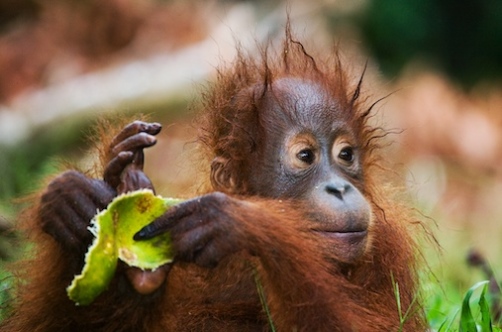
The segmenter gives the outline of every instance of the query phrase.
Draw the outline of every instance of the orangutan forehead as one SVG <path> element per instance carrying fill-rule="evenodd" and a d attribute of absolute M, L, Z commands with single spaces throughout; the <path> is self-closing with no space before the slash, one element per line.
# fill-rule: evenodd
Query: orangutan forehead
<path fill-rule="evenodd" d="M 276 114 L 273 115 L 285 119 L 289 119 L 291 123 L 302 125 L 318 127 L 330 127 L 331 123 L 341 121 L 344 117 L 340 110 L 340 104 L 325 87 L 312 81 L 298 78 L 281 78 L 272 83 L 269 91 L 266 95 L 265 99 L 271 110 Z"/>
<path fill-rule="evenodd" d="M 289 99 L 280 101 L 285 102 L 294 102 L 295 104 L 306 105 L 325 105 L 331 98 L 329 93 L 322 87 L 318 83 L 308 80 L 301 79 L 296 77 L 292 78 L 287 77 L 276 80 L 272 84 L 272 91 L 277 92 L 282 98 L 280 99 Z"/>

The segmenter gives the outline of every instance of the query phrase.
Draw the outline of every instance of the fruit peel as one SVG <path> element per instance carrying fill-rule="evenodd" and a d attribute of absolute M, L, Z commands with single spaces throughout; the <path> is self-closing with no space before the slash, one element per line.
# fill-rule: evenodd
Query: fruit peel
<path fill-rule="evenodd" d="M 164 233 L 148 240 L 140 241 L 134 241 L 133 237 L 137 232 L 167 211 L 171 206 L 181 203 L 181 199 L 157 197 L 150 189 L 142 189 L 117 196 L 106 209 L 100 212 L 92 219 L 89 230 L 96 236 L 85 257 L 85 265 L 80 275 L 75 276 L 71 284 L 67 289 L 68 297 L 79 305 L 88 305 L 107 288 L 115 273 L 119 259 L 129 265 L 143 269 L 149 269 L 153 270 L 162 265 L 172 262 L 173 255 L 169 233 Z"/>

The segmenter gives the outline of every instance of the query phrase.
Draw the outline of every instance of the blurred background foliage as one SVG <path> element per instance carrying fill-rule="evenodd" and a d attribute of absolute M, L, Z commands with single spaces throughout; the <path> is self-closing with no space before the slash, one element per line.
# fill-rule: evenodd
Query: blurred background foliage
<path fill-rule="evenodd" d="M 161 194 L 181 195 L 196 183 L 195 169 L 190 158 L 192 133 L 190 104 L 204 84 L 214 76 L 217 64 L 233 60 L 236 41 L 251 52 L 256 52 L 256 42 L 281 40 L 288 11 L 298 39 L 305 41 L 307 49 L 339 47 L 353 70 L 355 80 L 367 60 L 369 65 L 365 88 L 374 100 L 393 92 L 379 109 L 377 119 L 387 127 L 403 129 L 401 133 L 391 137 L 392 143 L 387 152 L 402 177 L 406 192 L 438 238 L 440 248 L 425 242 L 424 248 L 432 273 L 426 273 L 424 290 L 428 295 L 430 320 L 440 322 L 453 315 L 465 292 L 472 284 L 487 277 L 486 272 L 465 262 L 470 252 L 477 252 L 496 273 L 502 269 L 502 205 L 499 200 L 502 195 L 502 0 L 459 1 L 447 0 L 350 0 L 278 1 L 86 0 L 75 2 L 60 0 L 5 0 L 0 2 L 0 263 L 14 259 L 23 246 L 12 229 L 19 211 L 28 203 L 21 198 L 42 188 L 46 179 L 71 164 L 82 169 L 90 169 L 95 159 L 90 138 L 99 118 L 133 117 L 141 112 L 164 124 L 158 145 L 146 152 L 146 170 Z"/>
<path fill-rule="evenodd" d="M 468 88 L 482 81 L 500 82 L 502 74 L 502 25 L 500 21 L 502 14 L 502 2 L 497 0 L 483 0 L 477 1 L 457 0 L 371 0 L 358 18 L 357 23 L 361 28 L 365 43 L 376 58 L 381 69 L 390 76 L 397 76 L 410 61 L 422 61 L 445 73 L 448 77 Z"/>

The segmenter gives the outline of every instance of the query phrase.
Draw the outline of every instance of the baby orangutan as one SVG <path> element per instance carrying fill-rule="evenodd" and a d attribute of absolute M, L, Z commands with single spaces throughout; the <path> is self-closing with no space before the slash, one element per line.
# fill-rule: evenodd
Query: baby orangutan
<path fill-rule="evenodd" d="M 165 232 L 171 233 L 175 257 L 173 262 L 152 272 L 121 266 L 108 289 L 88 306 L 76 306 L 66 295 L 66 288 L 82 267 L 84 255 L 93 237 L 87 228 L 92 217 L 119 193 L 140 188 L 154 188 L 143 171 L 143 150 L 155 144 L 160 124 L 134 121 L 112 139 L 106 157 L 102 179 L 91 178 L 74 170 L 57 176 L 44 191 L 37 205 L 27 219 L 38 257 L 24 265 L 23 280 L 11 317 L 3 323 L 2 331 L 267 331 L 397 331 L 401 324 L 393 283 L 399 284 L 401 311 L 410 313 L 403 327 L 404 331 L 425 331 L 426 325 L 417 295 L 416 245 L 408 230 L 411 222 L 407 213 L 382 184 L 382 169 L 379 165 L 377 139 L 382 133 L 367 122 L 374 105 L 366 106 L 360 97 L 362 78 L 352 86 L 338 54 L 315 60 L 288 32 L 280 55 L 265 54 L 257 59 L 240 54 L 232 67 L 220 71 L 216 82 L 204 95 L 198 120 L 200 145 L 204 152 L 209 176 L 207 190 L 174 207 L 135 235 L 136 240 L 151 238 Z"/>

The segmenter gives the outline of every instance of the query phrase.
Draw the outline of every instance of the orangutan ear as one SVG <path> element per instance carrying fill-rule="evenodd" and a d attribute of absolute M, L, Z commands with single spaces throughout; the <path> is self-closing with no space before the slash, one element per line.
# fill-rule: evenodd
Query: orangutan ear
<path fill-rule="evenodd" d="M 215 190 L 230 193 L 234 192 L 236 184 L 234 180 L 233 174 L 231 173 L 229 165 L 229 159 L 222 157 L 217 157 L 212 160 L 211 166 L 211 177 L 210 175 L 212 185 Z"/>

